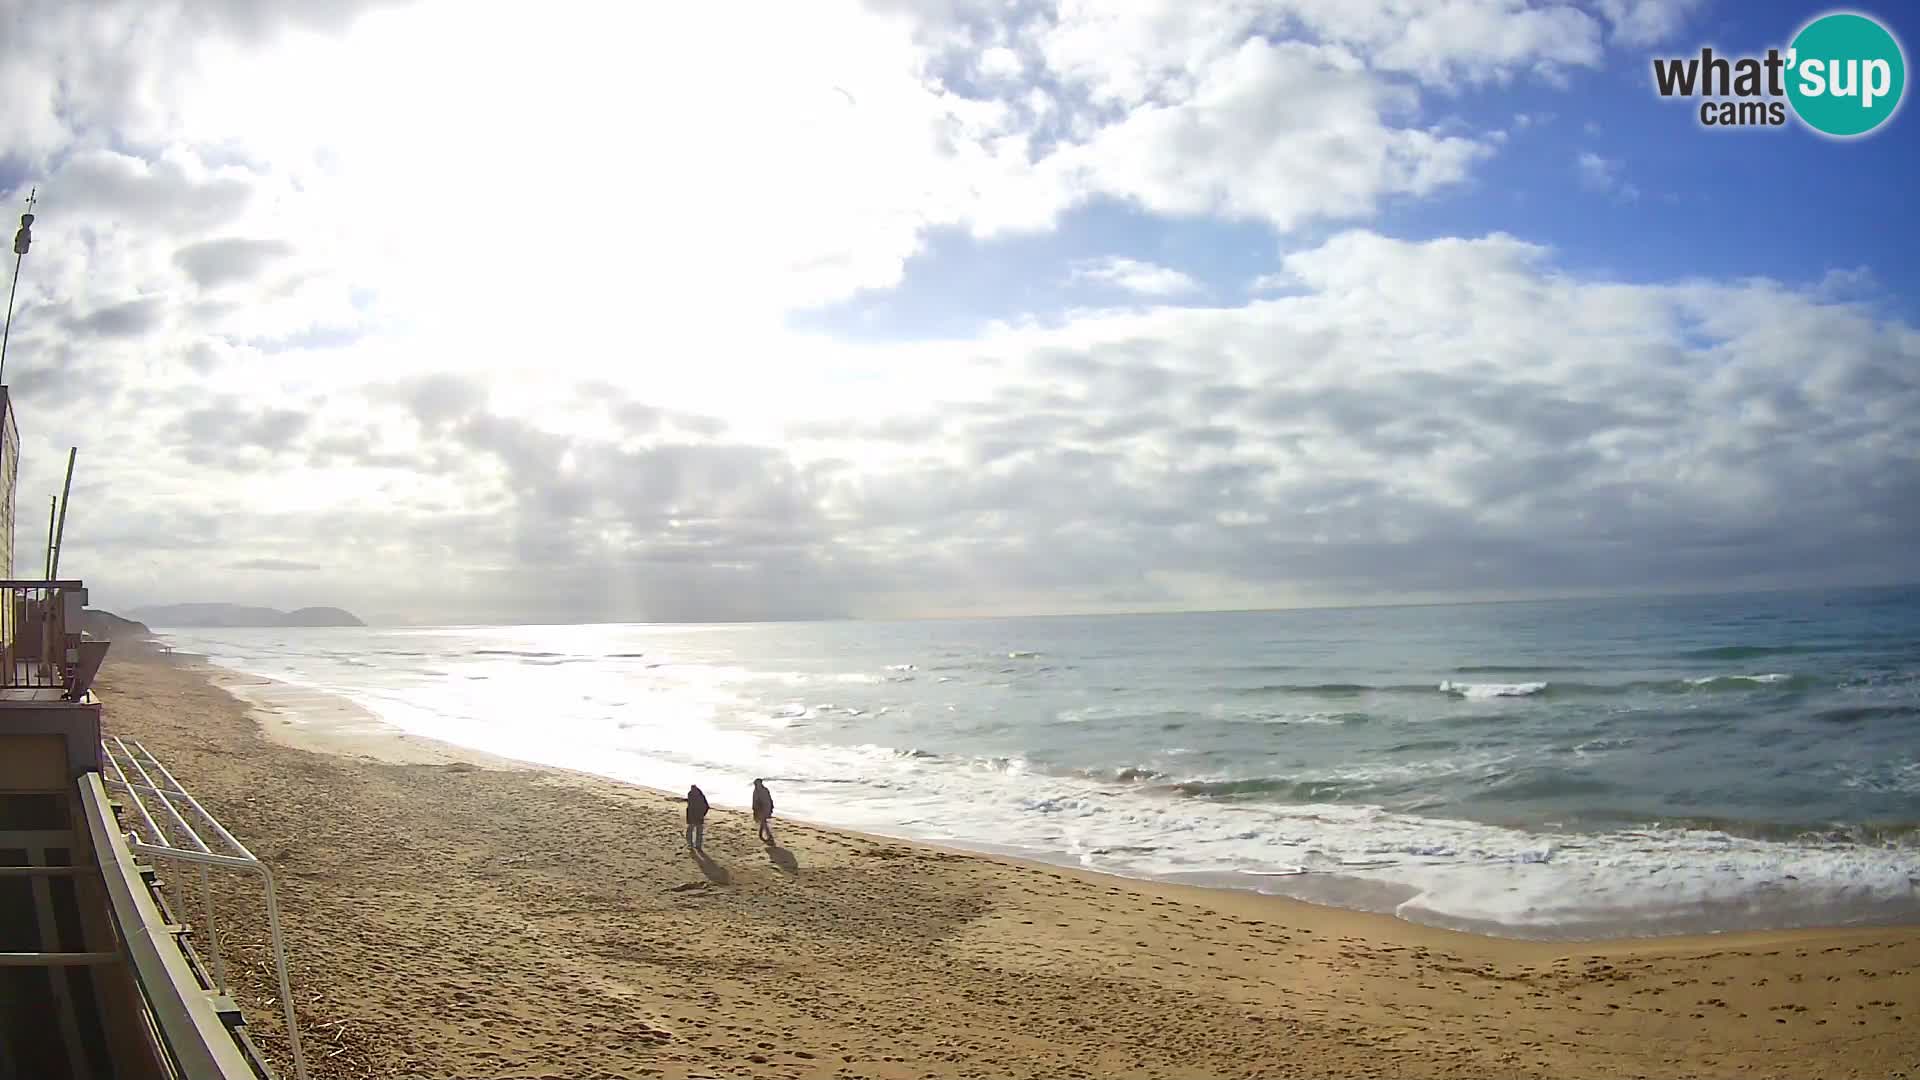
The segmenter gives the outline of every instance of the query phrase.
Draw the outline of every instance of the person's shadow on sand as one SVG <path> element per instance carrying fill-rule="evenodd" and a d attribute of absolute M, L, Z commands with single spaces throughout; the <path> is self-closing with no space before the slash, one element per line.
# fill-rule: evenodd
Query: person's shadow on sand
<path fill-rule="evenodd" d="M 800 866 L 796 858 L 791 851 L 774 843 L 766 843 L 766 849 L 772 863 L 780 870 L 789 874 L 799 874 Z"/>
<path fill-rule="evenodd" d="M 693 859 L 709 882 L 721 885 L 731 884 L 731 873 L 727 868 L 711 859 L 704 851 L 695 850 L 690 852 Z"/>

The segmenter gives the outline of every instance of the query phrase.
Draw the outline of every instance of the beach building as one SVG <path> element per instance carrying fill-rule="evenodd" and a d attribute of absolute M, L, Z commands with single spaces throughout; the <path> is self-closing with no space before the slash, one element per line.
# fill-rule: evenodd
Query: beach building
<path fill-rule="evenodd" d="M 87 591 L 81 580 L 15 579 L 10 556 L 0 594 L 0 757 L 0 1080 L 161 1080 L 241 1080 L 273 1076 L 229 994 L 214 926 L 196 927 L 177 906 L 188 889 L 170 888 L 165 873 L 205 889 L 212 873 L 251 872 L 262 878 L 275 928 L 274 951 L 284 989 L 284 963 L 268 872 L 140 744 L 102 738 L 102 703 L 90 688 L 110 645 L 82 633 Z M 19 443 L 11 395 L 0 385 L 0 550 L 13 551 Z M 290 1009 L 288 1019 L 297 1074 L 302 1068 Z"/>

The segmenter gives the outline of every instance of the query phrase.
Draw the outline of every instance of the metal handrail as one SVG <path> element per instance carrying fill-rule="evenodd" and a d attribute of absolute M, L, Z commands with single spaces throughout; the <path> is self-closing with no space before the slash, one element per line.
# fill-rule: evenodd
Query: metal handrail
<path fill-rule="evenodd" d="M 137 739 L 130 747 L 118 736 L 102 741 L 103 756 L 117 776 L 103 782 L 128 795 L 148 833 L 143 840 L 136 828 L 128 831 L 128 847 L 134 854 L 195 864 L 202 868 L 203 897 L 209 919 L 209 933 L 218 989 L 226 990 L 226 976 L 218 936 L 212 929 L 211 887 L 205 869 L 215 867 L 259 874 L 263 885 L 271 949 L 287 1029 L 296 1080 L 306 1080 L 305 1064 L 289 978 L 274 880 L 270 870 L 208 811 Z M 178 846 L 148 810 L 145 797 L 157 797 L 188 847 Z M 228 850 L 215 851 L 188 820 L 174 800 L 182 801 Z M 133 782 L 126 771 L 129 765 L 142 782 Z"/>
<path fill-rule="evenodd" d="M 233 1040 L 196 979 L 186 957 L 169 932 L 168 923 L 145 884 L 125 834 L 121 833 L 100 773 L 88 772 L 79 779 L 79 790 L 93 844 L 123 946 L 166 1052 L 189 1079 L 241 1080 L 254 1074 L 239 1045 Z"/>
<path fill-rule="evenodd" d="M 127 784 L 127 777 L 118 760 L 113 761 L 127 792 L 159 795 L 163 806 L 182 835 L 202 854 L 212 854 L 211 850 L 191 827 L 171 800 L 174 793 L 160 788 L 139 758 L 127 752 L 124 742 L 116 737 L 114 741 L 143 781 L 142 785 Z M 219 933 L 211 900 L 212 888 L 205 864 L 200 869 L 204 913 L 207 919 L 207 932 L 214 968 L 216 989 L 223 993 L 229 989 Z M 164 838 L 167 834 L 154 826 L 151 816 L 146 817 L 153 835 Z M 187 794 L 170 775 L 166 774 L 170 785 L 181 795 Z M 234 841 L 234 845 L 250 860 L 252 855 Z M 155 769 L 165 773 L 164 767 L 154 760 Z M 204 816 L 211 817 L 195 803 L 195 807 Z"/>

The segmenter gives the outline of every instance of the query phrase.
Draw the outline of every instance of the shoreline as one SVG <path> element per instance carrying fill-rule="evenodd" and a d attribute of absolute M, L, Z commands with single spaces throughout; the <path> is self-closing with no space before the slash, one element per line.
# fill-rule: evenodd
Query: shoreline
<path fill-rule="evenodd" d="M 1756 909 L 1747 898 L 1705 903 L 1685 913 L 1662 912 L 1650 933 L 1648 923 L 1657 913 L 1622 911 L 1570 924 L 1517 924 L 1436 917 L 1422 919 L 1399 913 L 1399 906 L 1420 896 L 1414 887 L 1357 874 L 1326 870 L 1268 873 L 1199 870 L 1158 874 L 1090 867 L 1071 856 L 979 841 L 938 839 L 901 832 L 883 832 L 806 818 L 786 818 L 813 827 L 884 841 L 914 844 L 939 851 L 1088 874 L 1098 878 L 1203 889 L 1390 919 L 1399 923 L 1502 941 L 1585 945 L 1723 941 L 1734 935 L 1920 926 L 1913 902 L 1886 904 L 1877 909 L 1860 901 L 1844 909 L 1842 918 L 1788 917 L 1789 906 Z M 297 748 L 407 764 L 444 764 L 457 761 L 493 769 L 540 769 L 617 784 L 673 799 L 677 793 L 619 777 L 550 763 L 520 759 L 409 732 L 340 693 L 314 689 L 225 666 L 191 653 L 174 655 L 175 661 L 200 669 L 210 680 L 261 713 L 260 724 L 268 735 Z M 1797 911 L 1835 909 L 1832 904 L 1802 905 Z M 742 810 L 746 804 L 723 799 L 719 804 Z"/>
<path fill-rule="evenodd" d="M 1414 895 L 1412 888 L 1338 872 L 1310 871 L 1297 874 L 1239 874 L 1222 871 L 1194 871 L 1181 874 L 1131 874 L 1081 865 L 1071 857 L 979 842 L 946 842 L 794 817 L 782 819 L 890 844 L 910 844 L 964 857 L 979 857 L 1026 867 L 1087 874 L 1091 880 L 1114 880 L 1248 897 L 1259 903 L 1298 905 L 1501 942 L 1564 945 L 1619 945 L 1630 948 L 1664 944 L 1697 945 L 1736 940 L 1742 936 L 1920 927 L 1920 920 L 1893 917 L 1771 926 L 1721 926 L 1647 933 L 1628 918 L 1591 924 L 1610 931 L 1597 934 L 1526 933 L 1502 924 L 1472 925 L 1404 918 L 1393 909 Z M 666 799 L 679 799 L 678 794 L 615 776 L 511 757 L 411 733 L 345 696 L 227 667 L 188 652 L 183 664 L 247 705 L 266 735 L 287 747 L 406 765 L 465 763 L 486 769 L 534 769 L 620 786 Z M 1260 884 L 1283 876 L 1297 883 L 1293 894 L 1261 891 Z M 713 803 L 743 811 L 746 803 Z"/>
<path fill-rule="evenodd" d="M 365 715 L 338 723 L 334 750 L 313 749 L 314 725 L 253 706 L 214 682 L 215 669 L 125 656 L 109 660 L 99 683 L 110 733 L 140 738 L 276 872 L 313 1077 L 774 1077 L 893 1080 L 951 1076 L 1092 1077 L 1363 1076 L 1887 1076 L 1920 1063 L 1920 1026 L 1906 1022 L 1920 995 L 1920 929 L 1801 930 L 1574 944 L 1489 938 L 1280 898 L 964 853 L 777 818 L 778 847 L 759 846 L 743 813 L 716 807 L 703 860 L 687 856 L 679 804 L 656 792 L 587 774 L 503 761 L 478 764 L 417 739 L 370 745 Z M 268 1054 L 282 1054 L 271 980 L 245 961 L 263 938 L 250 884 L 236 881 L 219 906 L 239 999 Z"/>

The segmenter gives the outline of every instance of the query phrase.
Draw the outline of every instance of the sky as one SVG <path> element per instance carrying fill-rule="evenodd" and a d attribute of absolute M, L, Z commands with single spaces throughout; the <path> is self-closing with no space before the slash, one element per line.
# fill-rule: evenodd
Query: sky
<path fill-rule="evenodd" d="M 1910 202 L 1920 143 L 1910 107 L 1864 138 L 1832 140 L 1800 124 L 1715 131 L 1653 89 L 1652 59 L 1781 49 L 1824 5 L 1693 0 L 1197 0 L 506 5 L 469 0 L 0 0 L 0 198 L 40 197 L 4 371 L 23 438 L 14 575 L 37 576 L 69 446 L 80 447 L 60 567 L 109 609 L 188 601 L 337 606 L 392 623 L 880 617 L 1233 608 L 1870 584 L 1920 580 L 1920 220 Z M 1920 23 L 1903 4 L 1861 9 L 1910 42 Z"/>

